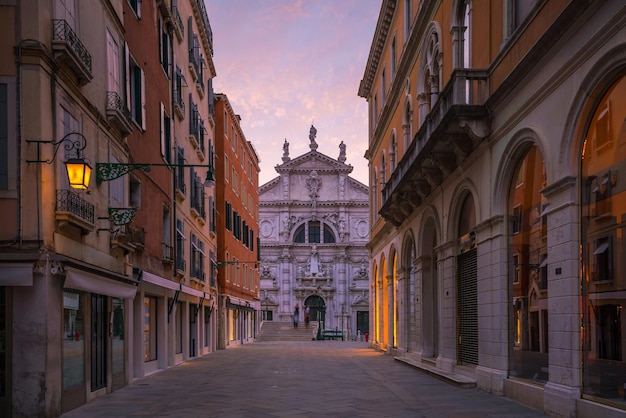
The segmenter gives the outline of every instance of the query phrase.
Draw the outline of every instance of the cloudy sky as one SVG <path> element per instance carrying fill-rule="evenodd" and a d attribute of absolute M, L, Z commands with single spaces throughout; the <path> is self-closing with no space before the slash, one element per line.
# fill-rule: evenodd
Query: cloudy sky
<path fill-rule="evenodd" d="M 242 118 L 241 125 L 247 140 L 253 143 L 261 159 L 260 185 L 277 176 L 274 166 L 281 164 L 283 142 L 287 138 L 291 159 L 309 151 L 309 129 L 312 122 L 317 130 L 318 151 L 336 159 L 339 154 L 339 144 L 342 140 L 347 146 L 347 163 L 355 167 L 351 176 L 364 183 L 368 183 L 367 162 L 363 156 L 367 148 L 367 102 L 357 95 L 360 81 L 363 76 L 381 3 L 381 0 L 205 0 L 213 33 L 214 59 L 217 75 L 213 82 L 215 93 L 225 93 L 234 109 Z"/>

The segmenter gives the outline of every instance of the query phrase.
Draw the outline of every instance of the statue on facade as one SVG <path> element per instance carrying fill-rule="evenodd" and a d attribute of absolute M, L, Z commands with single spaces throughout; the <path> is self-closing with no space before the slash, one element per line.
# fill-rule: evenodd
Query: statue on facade
<path fill-rule="evenodd" d="M 312 276 L 317 276 L 320 272 L 320 266 L 319 255 L 315 246 L 314 247 L 313 245 L 311 254 L 309 258 L 309 271 Z"/>
<path fill-rule="evenodd" d="M 315 139 L 316 139 L 316 136 L 317 130 L 312 124 L 311 126 L 309 135 L 310 143 L 310 149 L 313 150 L 317 149 L 318 147 L 318 145 Z"/>
<path fill-rule="evenodd" d="M 342 140 L 339 146 L 340 151 L 338 159 L 338 161 L 343 163 L 344 162 L 346 161 L 346 146 Z"/>
<path fill-rule="evenodd" d="M 290 160 L 289 153 L 289 143 L 285 137 L 285 140 L 283 146 L 283 152 L 282 161 L 285 162 Z"/>
<path fill-rule="evenodd" d="M 311 200 L 312 207 L 315 209 L 317 201 L 319 195 L 318 193 L 321 186 L 321 180 L 318 176 L 317 171 L 313 170 L 309 175 L 309 177 L 306 182 L 307 186 L 309 190 L 309 196 Z"/>

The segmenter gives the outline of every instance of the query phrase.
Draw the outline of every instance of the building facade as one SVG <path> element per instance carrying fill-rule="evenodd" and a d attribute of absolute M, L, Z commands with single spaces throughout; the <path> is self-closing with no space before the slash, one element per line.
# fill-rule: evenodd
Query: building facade
<path fill-rule="evenodd" d="M 56 416 L 128 384 L 136 378 L 215 350 L 217 285 L 210 261 L 216 250 L 215 224 L 205 207 L 211 207 L 213 187 L 204 187 L 204 180 L 212 169 L 214 120 L 211 83 L 214 74 L 211 27 L 202 0 L 136 1 L 117 0 L 98 2 L 24 0 L 3 2 L 0 7 L 2 46 L 0 63 L 0 214 L 3 220 L 0 232 L 0 416 Z M 91 165 L 91 182 L 79 186 L 64 164 L 78 161 Z"/>
<path fill-rule="evenodd" d="M 221 92 L 215 95 L 216 129 L 216 149 L 218 157 L 215 163 L 216 176 L 221 180 L 216 184 L 216 217 L 219 227 L 217 257 L 215 268 L 217 272 L 220 298 L 219 305 L 219 331 L 218 342 L 219 348 L 225 348 L 230 345 L 238 345 L 253 341 L 258 331 L 259 295 L 259 248 L 258 244 L 259 218 L 258 208 L 259 204 L 258 179 L 259 167 L 259 158 L 252 143 L 246 139 L 240 124 L 241 118 L 234 111 L 226 95 Z"/>
<path fill-rule="evenodd" d="M 620 1 L 593 2 L 558 0 L 543 1 L 383 0 L 359 93 L 369 104 L 370 219 L 372 346 L 438 372 L 471 378 L 479 388 L 519 400 L 553 416 L 623 416 L 626 410 L 626 325 L 621 232 L 623 190 L 620 185 L 624 157 L 620 153 L 625 139 L 626 33 L 626 6 Z"/>
<path fill-rule="evenodd" d="M 305 306 L 310 306 L 311 321 L 319 321 L 322 328 L 342 330 L 346 338 L 354 338 L 369 331 L 369 279 L 367 242 L 369 235 L 368 187 L 349 176 L 354 167 L 346 163 L 346 145 L 341 142 L 336 160 L 317 151 L 316 128 L 311 126 L 309 138 L 310 151 L 293 159 L 289 156 L 289 142 L 284 141 L 282 163 L 275 168 L 279 176 L 260 186 L 259 215 L 261 258 L 261 306 L 264 320 L 291 321 L 295 306 L 300 305 L 300 321 Z"/>

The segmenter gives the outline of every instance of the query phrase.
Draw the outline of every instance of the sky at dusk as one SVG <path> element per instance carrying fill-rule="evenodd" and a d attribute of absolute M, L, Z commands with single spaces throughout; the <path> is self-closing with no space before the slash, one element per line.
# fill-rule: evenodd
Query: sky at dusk
<path fill-rule="evenodd" d="M 317 130 L 318 152 L 337 159 L 341 140 L 346 144 L 347 163 L 354 167 L 351 176 L 368 185 L 367 161 L 363 156 L 368 147 L 367 126 L 367 101 L 358 96 L 359 83 L 363 76 L 381 4 L 381 0 L 205 0 L 213 34 L 214 60 L 217 76 L 213 81 L 214 92 L 226 94 L 235 112 L 241 116 L 241 126 L 247 140 L 252 142 L 261 160 L 259 179 L 261 185 L 277 176 L 274 166 L 282 163 L 283 143 L 287 138 L 291 159 L 309 151 L 309 130 L 312 122 Z"/>

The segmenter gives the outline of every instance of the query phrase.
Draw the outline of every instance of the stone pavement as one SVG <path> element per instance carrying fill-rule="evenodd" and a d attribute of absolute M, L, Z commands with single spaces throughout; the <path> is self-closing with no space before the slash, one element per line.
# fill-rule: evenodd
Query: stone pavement
<path fill-rule="evenodd" d="M 538 417 L 545 415 L 506 398 L 492 395 L 477 389 L 457 388 L 367 347 L 365 342 L 319 341 L 297 342 L 260 342 L 229 348 L 179 365 L 138 380 L 130 385 L 64 414 L 62 418 L 81 417 L 318 417 Z"/>

